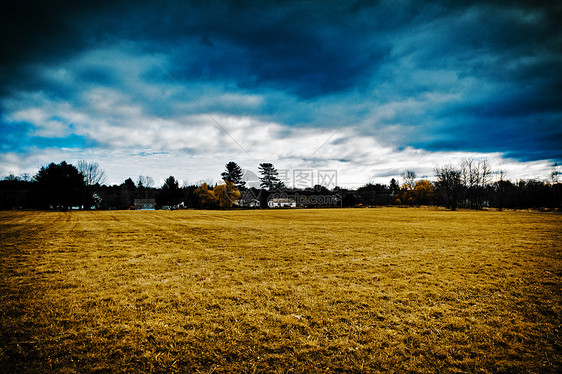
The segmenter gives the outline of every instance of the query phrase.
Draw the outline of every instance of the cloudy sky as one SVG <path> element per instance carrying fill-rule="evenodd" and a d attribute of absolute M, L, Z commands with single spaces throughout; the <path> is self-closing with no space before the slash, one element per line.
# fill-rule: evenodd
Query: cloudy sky
<path fill-rule="evenodd" d="M 117 1 L 73 2 L 4 0 L 0 17 L 1 62 L 0 67 L 0 175 L 34 173 L 49 162 L 95 161 L 106 171 L 108 183 L 122 183 L 125 178 L 149 175 L 159 184 L 170 174 L 189 183 L 218 180 L 226 162 L 235 160 L 241 167 L 256 171 L 260 162 L 271 162 L 280 170 L 338 170 L 338 184 L 354 188 L 369 181 L 386 182 L 407 170 L 432 178 L 434 167 L 459 162 L 463 157 L 488 158 L 494 170 L 505 169 L 509 178 L 547 178 L 555 161 L 562 164 L 562 29 L 556 22 L 562 18 L 562 6 L 559 2 L 372 1 Z"/>

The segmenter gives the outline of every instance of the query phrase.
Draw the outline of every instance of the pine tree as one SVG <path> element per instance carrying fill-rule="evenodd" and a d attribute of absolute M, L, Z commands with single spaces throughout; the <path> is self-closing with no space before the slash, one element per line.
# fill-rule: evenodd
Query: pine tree
<path fill-rule="evenodd" d="M 245 187 L 246 182 L 243 179 L 243 172 L 239 165 L 235 162 L 231 161 L 225 165 L 226 169 L 221 175 L 222 179 L 226 182 L 230 182 L 234 184 L 235 187 L 239 190 Z"/>
<path fill-rule="evenodd" d="M 273 190 L 273 189 L 282 185 L 281 181 L 277 177 L 278 173 L 273 164 L 269 163 L 261 163 L 259 166 L 259 170 L 262 176 L 258 179 L 260 179 L 260 187 L 269 190 Z"/>

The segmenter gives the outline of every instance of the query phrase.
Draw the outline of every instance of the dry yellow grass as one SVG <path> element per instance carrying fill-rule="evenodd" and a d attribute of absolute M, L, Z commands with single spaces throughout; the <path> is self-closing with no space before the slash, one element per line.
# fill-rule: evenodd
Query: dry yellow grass
<path fill-rule="evenodd" d="M 353 210 L 186 211 L 52 212 L 0 212 L 0 372 L 194 372 L 199 373 L 242 372 L 553 372 L 560 372 L 562 360 L 560 348 L 562 215 L 516 212 L 453 212 L 440 210 L 388 208 Z"/>

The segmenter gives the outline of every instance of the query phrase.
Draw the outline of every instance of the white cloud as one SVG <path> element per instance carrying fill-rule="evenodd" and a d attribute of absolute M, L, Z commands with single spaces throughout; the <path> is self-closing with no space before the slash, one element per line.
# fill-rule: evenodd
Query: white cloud
<path fill-rule="evenodd" d="M 11 172 L 35 174 L 40 166 L 64 160 L 71 163 L 84 159 L 98 162 L 106 171 L 109 183 L 120 183 L 129 176 L 135 179 L 140 175 L 150 175 L 159 186 L 167 176 L 173 175 L 178 179 L 194 183 L 200 180 L 217 181 L 227 162 L 233 160 L 256 173 L 258 164 L 262 162 L 272 162 L 279 169 L 308 169 L 337 170 L 339 186 L 356 187 L 371 181 L 387 184 L 392 177 L 399 179 L 401 172 L 414 169 L 419 177 L 433 178 L 433 169 L 444 164 L 458 164 L 463 157 L 488 158 L 493 168 L 506 170 L 510 179 L 547 178 L 550 168 L 546 161 L 528 162 L 524 163 L 503 158 L 500 153 L 431 152 L 412 148 L 397 150 L 372 137 L 362 136 L 352 127 L 342 129 L 332 137 L 331 129 L 293 128 L 270 122 L 263 122 L 247 117 L 218 116 L 214 117 L 230 133 L 231 137 L 223 131 L 208 116 L 202 115 L 161 121 L 156 118 L 132 118 L 116 126 L 106 123 L 93 129 L 88 122 L 80 124 L 80 134 L 91 136 L 99 142 L 100 146 L 86 149 L 31 149 L 24 153 L 10 153 L 0 155 L 0 174 L 5 175 Z M 83 120 L 89 118 L 81 113 L 70 115 Z M 330 138 L 328 142 L 315 153 L 318 147 Z M 244 147 L 249 153 L 245 152 L 232 138 Z M 37 118 L 45 117 L 40 113 Z"/>
<path fill-rule="evenodd" d="M 8 120 L 14 122 L 22 122 L 34 125 L 34 128 L 29 135 L 41 137 L 63 137 L 71 135 L 71 131 L 66 123 L 60 119 L 56 114 L 48 112 L 39 107 L 34 107 L 18 111 L 8 116 Z M 62 106 L 67 107 L 67 104 Z"/>

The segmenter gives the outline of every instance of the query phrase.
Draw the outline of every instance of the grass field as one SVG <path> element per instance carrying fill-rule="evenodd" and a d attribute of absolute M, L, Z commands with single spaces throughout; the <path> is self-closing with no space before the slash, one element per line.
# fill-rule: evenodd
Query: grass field
<path fill-rule="evenodd" d="M 184 372 L 207 373 L 234 372 L 426 372 L 520 372 L 555 373 L 561 371 L 561 301 L 562 215 L 526 212 L 453 212 L 442 210 L 385 208 L 377 209 L 221 211 L 0 212 L 0 372 L 108 372 Z"/>

